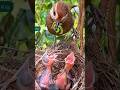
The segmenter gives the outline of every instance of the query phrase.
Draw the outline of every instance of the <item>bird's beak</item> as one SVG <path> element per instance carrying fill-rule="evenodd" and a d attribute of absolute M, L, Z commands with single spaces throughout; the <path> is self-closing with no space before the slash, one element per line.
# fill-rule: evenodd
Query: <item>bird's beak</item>
<path fill-rule="evenodd" d="M 57 28 L 60 24 L 60 22 L 56 22 Z"/>

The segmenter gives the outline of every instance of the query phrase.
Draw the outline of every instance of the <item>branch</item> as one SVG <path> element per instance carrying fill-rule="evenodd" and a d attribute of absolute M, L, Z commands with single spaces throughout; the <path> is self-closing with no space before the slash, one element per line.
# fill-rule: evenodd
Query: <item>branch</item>
<path fill-rule="evenodd" d="M 84 52 L 84 39 L 83 35 L 84 37 L 83 32 L 84 23 L 85 15 L 85 0 L 79 0 L 79 12 L 80 10 L 79 17 L 78 25 L 77 29 L 80 35 L 80 55 L 83 56 Z"/>

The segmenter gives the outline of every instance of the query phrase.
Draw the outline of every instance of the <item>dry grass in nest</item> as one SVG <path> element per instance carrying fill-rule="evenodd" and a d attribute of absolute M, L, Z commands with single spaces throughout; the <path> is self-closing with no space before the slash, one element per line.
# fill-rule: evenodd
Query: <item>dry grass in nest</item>
<path fill-rule="evenodd" d="M 74 52 L 75 56 L 76 60 L 75 58 L 75 63 L 71 71 L 70 70 L 71 78 L 72 78 L 74 82 L 73 89 L 70 90 L 77 90 L 77 88 L 81 88 L 82 83 L 84 83 L 84 78 L 83 80 L 84 76 L 84 73 L 82 73 L 82 70 L 84 71 L 84 65 L 83 67 L 84 58 L 80 56 L 79 50 L 74 50 L 76 49 L 76 45 L 71 47 L 71 44 L 67 44 L 63 42 L 61 43 L 60 43 L 56 45 L 55 46 L 50 48 L 46 50 L 48 55 L 52 53 L 56 54 L 54 53 L 58 54 L 58 55 L 54 64 L 53 65 L 52 70 L 52 74 L 53 80 L 55 80 L 58 73 L 60 73 L 63 69 L 65 65 L 65 60 L 64 60 L 68 54 L 72 51 Z M 43 64 L 42 65 L 42 60 L 40 60 L 38 64 L 36 66 L 36 74 L 40 73 L 41 71 L 41 74 L 44 69 L 45 68 Z M 41 53 L 42 54 L 37 54 L 38 53 L 39 53 L 40 52 L 36 51 L 36 59 L 39 59 L 41 58 L 43 54 Z M 81 89 L 79 90 L 83 90 L 85 89 Z M 83 85 L 82 88 L 84 88 Z M 39 60 L 35 60 L 37 61 Z M 81 75 L 82 74 L 82 77 Z"/>

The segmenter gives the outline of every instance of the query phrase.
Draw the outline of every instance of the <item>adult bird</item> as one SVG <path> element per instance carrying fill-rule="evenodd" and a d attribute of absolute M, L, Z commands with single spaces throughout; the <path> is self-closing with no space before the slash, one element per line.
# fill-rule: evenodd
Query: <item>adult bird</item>
<path fill-rule="evenodd" d="M 61 35 L 66 33 L 71 30 L 71 29 L 73 26 L 74 22 L 72 16 L 71 10 L 69 9 L 71 9 L 70 6 L 62 1 L 58 1 L 58 2 L 54 4 L 52 8 L 48 14 L 46 20 L 46 24 L 49 32 L 55 35 Z"/>

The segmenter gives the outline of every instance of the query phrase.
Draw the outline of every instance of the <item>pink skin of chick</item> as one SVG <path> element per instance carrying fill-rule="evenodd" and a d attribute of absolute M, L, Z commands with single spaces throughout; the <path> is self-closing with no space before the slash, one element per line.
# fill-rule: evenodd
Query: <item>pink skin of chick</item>
<path fill-rule="evenodd" d="M 58 56 L 56 55 L 50 55 L 52 56 L 47 56 L 47 60 L 48 58 L 47 63 L 43 61 L 42 60 L 43 64 L 47 67 L 46 68 L 43 72 L 40 78 L 40 85 L 39 83 L 40 87 L 47 88 L 48 88 L 49 85 L 52 80 L 51 71 L 51 69 L 56 57 Z"/>
<path fill-rule="evenodd" d="M 67 77 L 69 72 L 72 68 L 74 64 L 75 58 L 74 54 L 72 51 L 65 59 L 65 64 L 64 71 L 63 72 L 58 74 L 56 79 L 56 83 L 57 87 L 59 87 L 60 90 L 68 90 L 66 88 L 68 83 L 67 80 L 68 78 Z"/>

